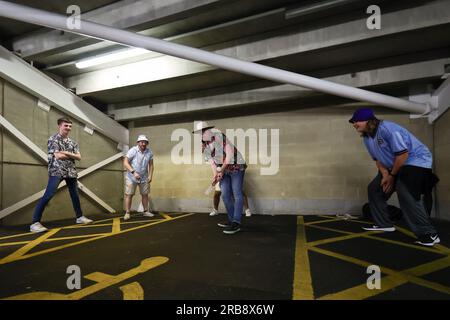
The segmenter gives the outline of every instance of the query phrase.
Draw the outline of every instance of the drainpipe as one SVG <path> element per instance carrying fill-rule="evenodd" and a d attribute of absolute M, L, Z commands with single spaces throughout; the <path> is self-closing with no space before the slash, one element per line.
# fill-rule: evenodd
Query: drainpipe
<path fill-rule="evenodd" d="M 344 85 L 258 64 L 237 59 L 186 46 L 165 41 L 127 31 L 114 28 L 96 23 L 81 20 L 79 29 L 71 29 L 68 25 L 69 17 L 4 1 L 0 1 L 0 16 L 47 27 L 108 41 L 128 46 L 142 48 L 176 57 L 210 65 L 227 70 L 274 81 L 303 87 L 329 94 L 351 99 L 370 103 L 416 114 L 429 114 L 431 107 L 427 104 L 418 103 L 386 95 Z"/>

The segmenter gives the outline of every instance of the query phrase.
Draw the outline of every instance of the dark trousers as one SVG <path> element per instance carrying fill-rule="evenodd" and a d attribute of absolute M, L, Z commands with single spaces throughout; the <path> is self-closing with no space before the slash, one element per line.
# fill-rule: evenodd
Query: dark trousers
<path fill-rule="evenodd" d="M 417 200 L 412 196 L 405 184 L 401 181 L 397 179 L 395 189 L 397 193 L 400 206 L 403 213 L 403 216 L 412 232 L 417 236 L 437 233 L 435 228 L 431 224 L 430 220 L 424 206 L 424 203 L 421 199 Z M 391 227 L 393 224 L 388 215 L 388 208 L 387 201 L 393 193 L 388 194 L 384 193 L 381 186 L 382 175 L 379 173 L 368 186 L 368 195 L 370 210 L 375 224 L 381 227 Z"/>
<path fill-rule="evenodd" d="M 43 196 L 39 201 L 34 211 L 33 216 L 33 223 L 40 222 L 45 208 L 48 203 L 56 193 L 59 184 L 64 180 L 65 180 L 68 187 L 73 207 L 75 211 L 77 219 L 83 215 L 78 194 L 77 183 L 77 178 L 66 178 L 54 176 L 49 176 L 48 184 L 45 192 Z"/>

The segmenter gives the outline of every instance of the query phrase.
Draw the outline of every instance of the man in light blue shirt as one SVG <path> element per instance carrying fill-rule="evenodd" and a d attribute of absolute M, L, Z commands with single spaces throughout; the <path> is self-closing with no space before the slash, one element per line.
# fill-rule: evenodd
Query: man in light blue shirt
<path fill-rule="evenodd" d="M 352 123 L 357 132 L 363 137 L 365 146 L 375 162 L 379 172 L 377 176 L 368 186 L 368 196 L 371 215 L 376 225 L 364 229 L 390 232 L 396 230 L 388 216 L 387 207 L 387 201 L 395 190 L 397 193 L 401 209 L 408 225 L 418 238 L 416 243 L 427 246 L 432 246 L 440 242 L 436 229 L 431 224 L 421 197 L 429 192 L 433 184 L 432 161 L 432 155 L 428 148 L 406 129 L 395 123 L 389 121 L 377 119 L 370 108 L 361 108 L 356 110 L 349 122 Z"/>
<path fill-rule="evenodd" d="M 152 180 L 154 168 L 153 161 L 153 154 L 150 148 L 148 148 L 149 140 L 145 135 L 139 135 L 137 139 L 137 145 L 130 149 L 124 159 L 123 164 L 127 171 L 127 175 L 125 179 L 125 211 L 124 220 L 130 219 L 130 214 L 132 199 L 135 193 L 136 187 L 139 186 L 142 199 L 142 203 L 144 211 L 143 215 L 147 217 L 152 217 L 155 215 L 149 211 L 149 200 L 150 184 Z"/>

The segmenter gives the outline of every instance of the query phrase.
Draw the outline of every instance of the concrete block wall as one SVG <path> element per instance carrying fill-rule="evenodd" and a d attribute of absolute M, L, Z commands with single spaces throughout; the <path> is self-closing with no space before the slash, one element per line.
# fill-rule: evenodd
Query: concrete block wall
<path fill-rule="evenodd" d="M 244 188 L 249 197 L 250 206 L 254 212 L 262 214 L 282 214 L 347 213 L 360 214 L 362 205 L 367 201 L 366 189 L 368 184 L 376 174 L 376 167 L 367 152 L 359 136 L 348 121 L 354 109 L 330 108 L 315 108 L 213 120 L 205 119 L 222 131 L 228 128 L 257 129 L 279 129 L 280 166 L 277 175 L 260 175 L 261 164 L 250 165 L 247 171 Z M 171 150 L 178 142 L 171 142 L 171 134 L 175 129 L 182 128 L 192 131 L 193 121 L 174 124 L 152 125 L 139 124 L 141 126 L 130 129 L 130 136 L 133 141 L 139 134 L 147 134 L 150 139 L 150 146 L 154 153 L 155 172 L 151 193 L 154 210 L 193 211 L 208 212 L 212 205 L 212 196 L 205 196 L 204 192 L 211 180 L 211 170 L 208 164 L 199 165 L 189 164 L 174 165 L 171 160 Z M 377 109 L 380 118 L 394 121 L 406 127 L 432 149 L 433 131 L 425 119 L 410 119 L 408 115 L 385 109 Z M 396 204 L 396 198 L 392 198 L 392 203 Z"/>
<path fill-rule="evenodd" d="M 434 149 L 435 169 L 440 180 L 436 188 L 437 206 L 437 215 L 439 219 L 450 220 L 450 111 L 448 110 L 435 122 L 434 129 Z"/>
<path fill-rule="evenodd" d="M 1 128 L 0 136 L 0 210 L 8 207 L 41 190 L 45 189 L 48 177 L 47 166 L 43 161 L 5 129 Z M 37 106 L 37 99 L 4 80 L 0 79 L 0 113 L 19 130 L 45 152 L 47 151 L 47 141 L 50 136 L 57 132 L 57 119 L 65 115 L 53 107 L 48 113 Z M 123 207 L 123 173 L 121 160 L 118 160 L 79 180 L 99 197 L 115 209 L 121 211 Z M 84 131 L 84 124 L 74 121 L 71 137 L 80 145 L 82 160 L 76 164 L 80 171 L 101 161 L 117 153 L 117 143 L 96 132 L 92 136 Z M 67 189 L 65 187 L 59 190 L 46 209 L 42 221 L 65 219 L 75 217 Z M 27 224 L 31 222 L 32 214 L 36 201 L 26 207 L 2 219 L 0 223 L 7 225 Z M 107 211 L 100 206 L 80 191 L 81 204 L 86 217 Z"/>

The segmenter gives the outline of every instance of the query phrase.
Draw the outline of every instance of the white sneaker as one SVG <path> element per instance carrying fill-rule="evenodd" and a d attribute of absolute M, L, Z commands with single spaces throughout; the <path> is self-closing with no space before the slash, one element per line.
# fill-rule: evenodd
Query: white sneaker
<path fill-rule="evenodd" d="M 380 227 L 376 225 L 371 226 L 373 227 L 363 227 L 362 229 L 366 230 L 367 231 L 377 231 L 394 232 L 396 230 L 395 227 Z"/>
<path fill-rule="evenodd" d="M 30 226 L 30 232 L 38 233 L 47 231 L 48 229 L 41 224 L 40 222 L 37 222 L 31 225 Z"/>
<path fill-rule="evenodd" d="M 209 216 L 215 216 L 219 214 L 217 210 L 215 209 L 214 209 L 210 212 Z"/>
<path fill-rule="evenodd" d="M 246 209 L 245 211 L 245 215 L 246 217 L 250 217 L 252 214 L 250 210 L 251 209 Z"/>
<path fill-rule="evenodd" d="M 153 213 L 149 212 L 144 212 L 143 215 L 145 217 L 152 217 L 155 215 Z"/>
<path fill-rule="evenodd" d="M 130 218 L 130 213 L 125 213 L 124 217 L 122 218 L 125 220 L 129 220 Z"/>
<path fill-rule="evenodd" d="M 89 219 L 84 216 L 82 216 L 76 219 L 76 221 L 77 224 L 88 224 L 93 222 L 93 220 Z"/>

